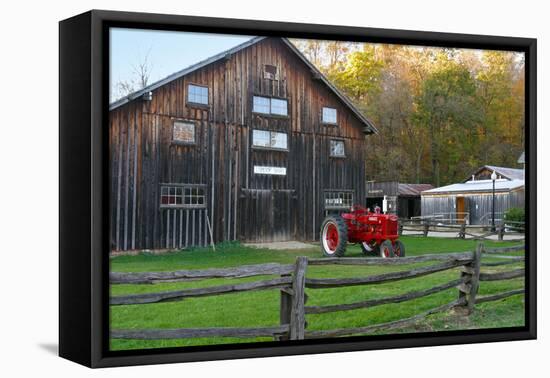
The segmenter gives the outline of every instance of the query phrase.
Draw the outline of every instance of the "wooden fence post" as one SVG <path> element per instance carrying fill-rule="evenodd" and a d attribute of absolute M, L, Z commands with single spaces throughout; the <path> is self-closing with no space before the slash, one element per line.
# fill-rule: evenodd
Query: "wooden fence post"
<path fill-rule="evenodd" d="M 424 237 L 427 237 L 429 232 L 430 222 L 428 219 L 424 224 L 424 228 L 423 233 L 424 233 Z"/>
<path fill-rule="evenodd" d="M 504 238 L 505 228 L 503 224 L 501 225 L 499 225 L 497 229 L 498 236 L 498 240 L 500 241 L 504 240 Z"/>
<path fill-rule="evenodd" d="M 305 279 L 308 262 L 307 256 L 299 256 L 296 260 L 295 270 L 294 271 L 292 285 L 292 294 L 290 318 L 290 340 L 300 340 L 304 339 L 305 331 Z"/>
<path fill-rule="evenodd" d="M 293 293 L 292 289 L 281 289 L 280 294 L 280 325 L 289 325 L 291 317 L 292 301 Z M 289 334 L 285 335 L 278 336 L 278 340 L 280 341 L 289 339 Z M 285 275 L 281 275 L 281 277 L 287 277 L 291 275 L 286 274 Z"/>
<path fill-rule="evenodd" d="M 461 226 L 459 233 L 459 238 L 464 239 L 465 239 L 466 229 L 466 223 L 462 223 Z"/>
<path fill-rule="evenodd" d="M 473 253 L 473 261 L 465 266 L 461 267 L 461 277 L 469 276 L 470 278 L 468 283 L 459 286 L 459 299 L 464 298 L 466 299 L 466 303 L 463 308 L 465 309 L 467 315 L 470 315 L 474 309 L 475 301 L 479 285 L 479 280 L 481 261 L 484 246 L 482 242 L 478 242 L 475 250 Z"/>

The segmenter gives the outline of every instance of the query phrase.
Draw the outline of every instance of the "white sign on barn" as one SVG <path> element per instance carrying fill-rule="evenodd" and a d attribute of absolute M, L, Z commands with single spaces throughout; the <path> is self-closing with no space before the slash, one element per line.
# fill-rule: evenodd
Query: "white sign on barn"
<path fill-rule="evenodd" d="M 286 167 L 282 167 L 262 166 L 254 166 L 254 172 L 255 174 L 274 175 L 286 175 Z"/>

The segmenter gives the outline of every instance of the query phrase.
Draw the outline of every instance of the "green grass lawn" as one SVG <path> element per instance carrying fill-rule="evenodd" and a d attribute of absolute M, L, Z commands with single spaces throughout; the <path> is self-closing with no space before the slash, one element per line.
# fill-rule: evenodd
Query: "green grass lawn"
<path fill-rule="evenodd" d="M 111 306 L 111 328 L 118 329 L 186 328 L 201 327 L 254 327 L 279 325 L 279 290 L 267 290 L 188 299 L 175 302 L 127 306 Z M 272 262 L 293 263 L 297 256 L 321 257 L 319 246 L 312 245 L 312 249 L 277 251 L 245 247 L 236 243 L 225 243 L 217 246 L 216 252 L 206 248 L 175 252 L 161 255 L 145 254 L 134 256 L 120 256 L 111 259 L 111 270 L 121 272 L 160 271 L 225 267 Z M 308 330 L 318 330 L 365 326 L 409 317 L 457 298 L 458 292 L 455 288 L 404 303 L 383 305 L 371 308 L 307 316 Z M 414 326 L 391 331 L 392 333 L 405 332 L 520 326 L 524 325 L 524 299 L 521 294 L 498 301 L 476 305 L 475 312 L 469 317 L 460 316 L 451 312 L 433 315 Z M 328 289 L 306 289 L 309 299 L 306 305 L 322 305 L 347 303 L 388 296 L 430 287 L 458 278 L 459 272 L 455 269 L 422 277 L 382 284 Z M 408 256 L 435 253 L 473 251 L 476 242 L 470 240 L 448 239 L 428 237 L 402 236 Z M 118 350 L 263 341 L 271 341 L 271 338 L 215 338 L 195 339 L 173 340 L 111 340 L 111 350 Z M 220 279 L 148 285 L 111 285 L 111 295 L 120 295 L 219 285 L 230 283 L 255 281 L 269 276 L 240 279 Z M 309 266 L 307 277 L 355 277 L 409 269 L 414 265 L 390 267 L 358 266 L 329 266 Z M 523 287 L 523 278 L 513 280 L 481 283 L 479 294 L 484 295 Z M 501 267 L 485 267 L 483 271 L 508 270 L 518 268 L 523 264 L 514 264 Z M 362 256 L 359 247 L 349 245 L 346 256 Z M 519 242 L 488 242 L 486 246 L 500 246 L 515 245 Z M 435 264 L 431 262 L 416 265 Z"/>

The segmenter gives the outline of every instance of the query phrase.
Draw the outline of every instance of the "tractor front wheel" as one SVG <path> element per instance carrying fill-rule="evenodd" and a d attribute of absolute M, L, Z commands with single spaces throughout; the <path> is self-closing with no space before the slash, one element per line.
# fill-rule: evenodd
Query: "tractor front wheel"
<path fill-rule="evenodd" d="M 399 240 L 396 240 L 393 245 L 393 250 L 395 258 L 396 257 L 405 257 L 405 247 L 403 243 Z"/>
<path fill-rule="evenodd" d="M 379 253 L 380 257 L 385 258 L 393 258 L 394 256 L 394 249 L 392 244 L 390 240 L 384 240 L 380 245 L 380 251 Z"/>
<path fill-rule="evenodd" d="M 321 249 L 324 255 L 330 257 L 342 257 L 345 253 L 348 236 L 347 232 L 348 232 L 346 223 L 342 218 L 332 216 L 325 219 L 321 227 L 320 239 L 321 241 Z"/>
<path fill-rule="evenodd" d="M 380 246 L 374 240 L 369 243 L 370 242 L 364 242 L 360 243 L 361 249 L 364 255 L 371 256 L 378 256 L 380 252 L 379 251 Z"/>

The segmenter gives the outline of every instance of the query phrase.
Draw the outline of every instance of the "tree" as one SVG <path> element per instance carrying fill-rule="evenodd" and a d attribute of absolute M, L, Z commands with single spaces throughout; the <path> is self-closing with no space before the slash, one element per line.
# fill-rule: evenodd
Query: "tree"
<path fill-rule="evenodd" d="M 147 53 L 140 58 L 135 64 L 131 65 L 130 69 L 133 76 L 126 80 L 120 80 L 115 83 L 114 88 L 114 93 L 111 94 L 112 99 L 115 100 L 127 96 L 132 93 L 146 87 L 149 83 L 153 66 L 150 57 L 151 48 Z"/>
<path fill-rule="evenodd" d="M 367 178 L 375 180 L 396 180 L 410 182 L 426 182 L 438 186 L 464 180 L 471 171 L 484 164 L 515 167 L 518 154 L 523 150 L 525 113 L 524 105 L 525 87 L 523 55 L 510 52 L 449 49 L 395 45 L 346 43 L 327 41 L 297 41 L 297 45 L 316 66 L 378 127 L 379 134 L 367 137 Z"/>
<path fill-rule="evenodd" d="M 365 45 L 364 50 L 351 52 L 344 61 L 337 61 L 334 67 L 328 70 L 327 74 L 329 79 L 357 103 L 364 107 L 367 106 L 370 100 L 379 93 L 380 87 L 380 80 L 382 69 L 384 65 L 382 60 L 376 58 L 374 45 Z"/>
<path fill-rule="evenodd" d="M 481 127 L 480 144 L 481 153 L 484 163 L 488 163 L 496 157 L 505 165 L 514 164 L 517 156 L 523 148 L 524 122 L 524 73 L 523 62 L 513 53 L 497 51 L 488 51 L 483 53 L 482 62 L 482 67 L 477 76 L 479 100 L 482 106 L 484 120 Z"/>
<path fill-rule="evenodd" d="M 430 141 L 429 146 L 433 184 L 439 187 L 442 182 L 452 182 L 463 176 L 465 172 L 472 170 L 469 165 L 472 143 L 476 136 L 475 127 L 479 122 L 479 111 L 476 99 L 476 87 L 474 79 L 466 67 L 450 57 L 444 52 L 440 52 L 437 57 L 437 63 L 434 70 L 426 79 L 422 85 L 422 90 L 416 101 L 418 105 L 415 121 L 427 129 Z M 442 178 L 441 165 L 446 167 Z"/>

